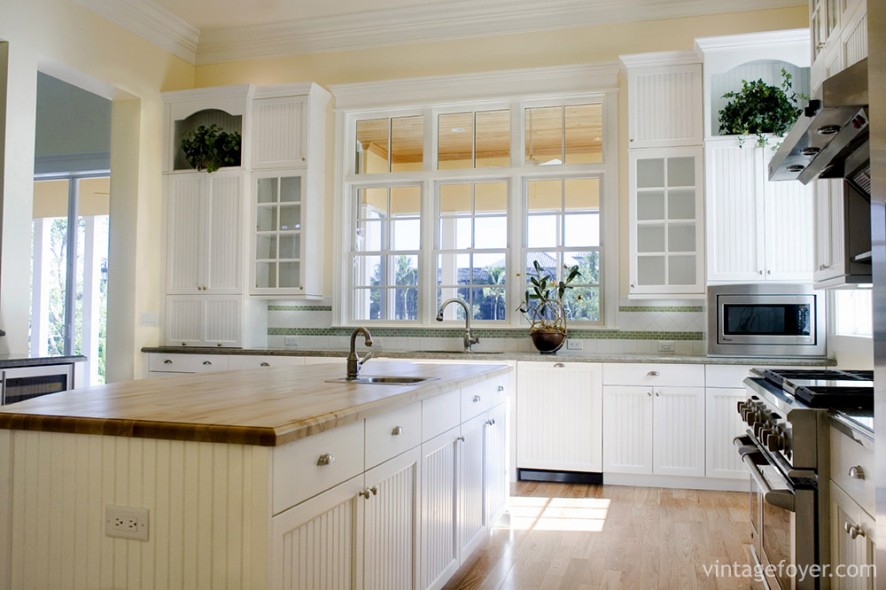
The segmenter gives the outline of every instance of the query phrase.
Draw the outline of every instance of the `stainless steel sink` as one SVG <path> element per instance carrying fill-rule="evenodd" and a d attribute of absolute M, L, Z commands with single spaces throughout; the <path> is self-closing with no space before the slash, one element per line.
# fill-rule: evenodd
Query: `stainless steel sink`
<path fill-rule="evenodd" d="M 355 379 L 340 378 L 340 379 L 329 380 L 326 382 L 335 383 L 375 384 L 392 385 L 412 385 L 438 379 L 437 377 L 396 376 L 385 376 L 367 375 L 365 376 L 359 376 Z"/>

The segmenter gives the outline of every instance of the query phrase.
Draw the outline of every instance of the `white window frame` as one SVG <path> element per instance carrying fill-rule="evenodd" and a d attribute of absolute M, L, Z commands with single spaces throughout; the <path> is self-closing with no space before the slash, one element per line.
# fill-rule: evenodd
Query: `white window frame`
<path fill-rule="evenodd" d="M 440 326 L 434 320 L 437 309 L 430 309 L 436 291 L 435 258 L 436 220 L 434 215 L 437 181 L 463 181 L 479 182 L 505 179 L 509 181 L 508 271 L 513 274 L 515 261 L 526 259 L 522 198 L 525 178 L 534 178 L 595 175 L 601 177 L 601 218 L 600 239 L 601 322 L 573 321 L 570 326 L 582 329 L 614 328 L 618 301 L 618 259 L 619 243 L 618 172 L 619 166 L 617 64 L 608 64 L 573 66 L 335 86 L 331 88 L 337 103 L 333 214 L 333 261 L 333 325 L 350 327 L 362 322 L 351 318 L 353 307 L 349 260 L 352 220 L 350 207 L 354 186 L 387 186 L 395 182 L 422 182 L 422 253 L 419 260 L 420 284 L 419 316 L 416 322 L 372 320 L 370 325 L 379 327 Z M 596 101 L 603 103 L 603 163 L 597 164 L 558 165 L 546 170 L 524 165 L 524 108 L 531 107 L 590 103 Z M 437 114 L 498 109 L 511 108 L 512 125 L 511 144 L 512 161 L 519 164 L 508 168 L 471 168 L 460 170 L 437 170 Z M 425 117 L 424 165 L 421 171 L 365 175 L 353 174 L 353 142 L 357 120 L 419 114 Z M 508 321 L 476 321 L 485 328 L 512 329 L 529 325 L 518 313 L 511 312 Z M 508 306 L 516 308 L 525 288 L 520 277 L 508 276 Z"/>

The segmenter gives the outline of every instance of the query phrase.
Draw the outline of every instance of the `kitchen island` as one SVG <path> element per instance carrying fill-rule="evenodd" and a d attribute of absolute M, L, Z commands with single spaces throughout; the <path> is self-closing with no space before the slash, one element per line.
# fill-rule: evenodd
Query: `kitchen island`
<path fill-rule="evenodd" d="M 204 588 L 429 587 L 441 585 L 481 541 L 488 522 L 502 506 L 507 492 L 504 426 L 508 365 L 432 365 L 388 363 L 377 367 L 387 375 L 427 378 L 411 386 L 329 382 L 342 376 L 325 366 L 287 367 L 191 375 L 118 383 L 48 396 L 0 409 L 0 497 L 6 502 L 0 512 L 1 586 L 12 588 Z M 148 511 L 132 525 L 147 532 L 147 541 L 109 536 L 105 528 L 116 524 L 115 506 Z"/>

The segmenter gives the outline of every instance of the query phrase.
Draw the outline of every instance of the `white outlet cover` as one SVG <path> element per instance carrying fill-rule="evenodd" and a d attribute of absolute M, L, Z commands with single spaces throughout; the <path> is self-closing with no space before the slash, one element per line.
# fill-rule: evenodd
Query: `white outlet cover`
<path fill-rule="evenodd" d="M 149 537 L 149 509 L 123 506 L 106 505 L 105 510 L 105 532 L 106 536 L 112 537 L 147 541 Z"/>

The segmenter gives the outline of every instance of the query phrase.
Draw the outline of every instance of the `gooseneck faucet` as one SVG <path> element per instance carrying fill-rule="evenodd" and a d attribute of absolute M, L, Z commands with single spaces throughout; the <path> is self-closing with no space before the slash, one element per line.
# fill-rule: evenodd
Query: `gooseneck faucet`
<path fill-rule="evenodd" d="M 362 358 L 358 356 L 355 350 L 356 342 L 356 338 L 358 334 L 363 334 L 364 338 L 364 343 L 367 347 L 371 347 L 373 343 L 370 332 L 365 327 L 358 327 L 352 333 L 350 339 L 350 350 L 347 359 L 347 380 L 356 380 L 363 364 L 371 358 L 373 353 L 371 351 Z"/>
<path fill-rule="evenodd" d="M 479 338 L 472 335 L 470 323 L 471 321 L 471 313 L 468 306 L 465 301 L 457 298 L 450 298 L 443 302 L 439 308 L 436 320 L 442 322 L 444 309 L 449 303 L 457 303 L 463 307 L 465 314 L 465 326 L 463 342 L 464 344 L 464 352 L 468 353 L 471 352 L 471 346 L 479 342 Z"/>

